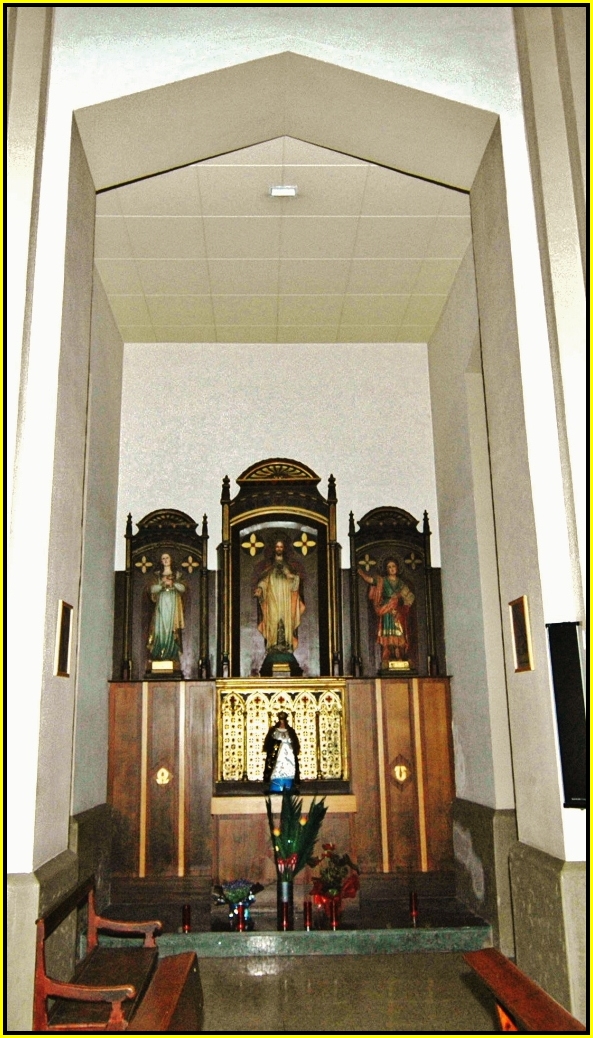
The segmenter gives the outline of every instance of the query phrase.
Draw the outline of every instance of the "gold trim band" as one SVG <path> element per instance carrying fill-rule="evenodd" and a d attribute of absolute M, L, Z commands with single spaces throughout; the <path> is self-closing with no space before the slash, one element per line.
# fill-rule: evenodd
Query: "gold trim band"
<path fill-rule="evenodd" d="M 231 520 L 231 526 L 234 526 L 250 518 L 260 515 L 278 513 L 283 511 L 282 506 L 267 506 L 242 513 Z M 317 520 L 327 527 L 328 523 L 327 517 L 309 510 L 291 506 L 286 506 L 284 510 L 288 513 L 283 521 L 290 522 L 290 515 L 296 515 L 305 516 Z"/>
<path fill-rule="evenodd" d="M 216 816 L 255 815 L 262 815 L 266 813 L 266 806 L 262 796 L 250 797 L 239 797 L 211 797 L 211 814 Z M 344 795 L 329 795 L 324 798 L 329 813 L 357 813 L 357 800 L 355 795 L 346 794 Z M 279 813 L 282 801 L 280 796 L 273 796 L 271 798 L 274 812 Z M 313 798 L 312 796 L 303 796 L 303 811 L 308 811 Z"/>
<path fill-rule="evenodd" d="M 148 748 L 148 682 L 144 681 L 142 685 L 141 700 L 141 760 L 140 793 L 139 845 L 139 867 L 138 872 L 139 878 L 144 878 L 146 874 L 146 847 L 147 825 L 147 792 Z"/>
<path fill-rule="evenodd" d="M 381 678 L 376 678 L 375 683 L 375 690 L 378 754 L 379 790 L 380 808 L 382 864 L 384 874 L 389 872 L 389 854 L 387 808 L 387 796 L 385 774 L 384 731 L 383 726 L 382 693 Z"/>
<path fill-rule="evenodd" d="M 414 727 L 414 736 L 416 763 L 416 771 L 418 802 L 418 812 L 421 871 L 426 872 L 428 868 L 427 838 L 424 781 L 423 754 L 421 731 L 419 695 L 419 684 L 418 679 L 412 679 L 412 692 Z"/>
<path fill-rule="evenodd" d="M 179 684 L 179 750 L 178 769 L 179 779 L 178 802 L 178 867 L 177 872 L 179 877 L 183 877 L 185 873 L 185 761 L 186 754 L 185 737 L 186 702 L 186 682 L 182 680 Z"/>

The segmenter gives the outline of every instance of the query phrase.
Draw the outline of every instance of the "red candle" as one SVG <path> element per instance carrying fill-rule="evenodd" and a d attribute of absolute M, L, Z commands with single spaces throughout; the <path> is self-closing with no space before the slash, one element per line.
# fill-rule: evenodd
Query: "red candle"
<path fill-rule="evenodd" d="M 289 921 L 289 903 L 286 901 L 282 901 L 282 930 L 287 932 L 290 928 Z"/>
<path fill-rule="evenodd" d="M 240 933 L 245 931 L 245 908 L 243 904 L 237 904 L 237 929 Z"/>
<path fill-rule="evenodd" d="M 337 899 L 332 898 L 330 906 L 331 916 L 331 924 L 332 930 L 336 930 L 338 926 L 338 920 L 339 916 Z"/>
<path fill-rule="evenodd" d="M 309 900 L 305 900 L 303 903 L 304 929 L 307 931 L 310 931 L 312 927 L 312 902 Z"/>
<path fill-rule="evenodd" d="M 182 907 L 182 931 L 186 933 L 190 932 L 191 928 L 191 904 L 184 904 Z"/>
<path fill-rule="evenodd" d="M 416 892 L 410 892 L 410 913 L 412 924 L 414 927 L 417 925 L 418 911 L 418 905 L 417 896 Z"/>

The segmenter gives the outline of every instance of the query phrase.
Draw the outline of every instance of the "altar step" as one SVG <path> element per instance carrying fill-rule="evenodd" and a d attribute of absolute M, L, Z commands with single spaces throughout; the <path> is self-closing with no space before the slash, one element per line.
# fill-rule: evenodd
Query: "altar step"
<path fill-rule="evenodd" d="M 199 958 L 318 956 L 388 954 L 403 952 L 465 952 L 492 946 L 492 930 L 488 924 L 463 927 L 432 927 L 355 930 L 346 929 L 314 931 L 297 930 L 284 932 L 258 930 L 244 933 L 228 932 L 194 932 L 187 934 L 165 933 L 157 939 L 160 955 L 167 956 L 190 950 L 196 952 Z M 122 940 L 114 937 L 101 937 L 101 943 L 116 947 Z"/>
<path fill-rule="evenodd" d="M 418 911 L 416 932 L 422 931 L 423 937 L 412 939 L 424 941 L 428 932 L 476 931 L 478 943 L 471 945 L 471 951 L 482 946 L 484 932 L 490 933 L 489 924 L 469 910 L 465 904 L 455 897 L 453 873 L 398 873 L 388 874 L 365 874 L 360 877 L 360 892 L 356 900 L 344 900 L 341 926 L 345 932 L 402 931 L 406 933 L 411 930 L 410 893 L 415 891 Z M 228 907 L 213 905 L 211 879 L 206 874 L 182 877 L 112 878 L 111 903 L 103 912 L 106 917 L 133 920 L 160 919 L 165 935 L 175 935 L 181 932 L 182 905 L 191 906 L 191 927 L 194 934 L 216 937 L 226 934 L 228 927 Z M 249 936 L 274 935 L 276 930 L 276 884 L 271 884 L 258 895 L 250 910 L 256 931 Z M 302 929 L 302 908 L 303 888 L 300 884 L 295 891 L 295 933 Z M 325 925 L 326 920 L 316 919 L 316 928 Z"/>

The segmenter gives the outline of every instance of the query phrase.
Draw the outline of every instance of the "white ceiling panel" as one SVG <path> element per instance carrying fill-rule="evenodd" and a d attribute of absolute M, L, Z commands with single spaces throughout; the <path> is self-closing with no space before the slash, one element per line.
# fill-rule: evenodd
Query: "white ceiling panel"
<path fill-rule="evenodd" d="M 116 321 L 120 321 L 124 324 L 128 325 L 133 324 L 143 324 L 148 325 L 152 324 L 145 296 L 141 295 L 111 295 L 110 300 L 111 308 Z"/>
<path fill-rule="evenodd" d="M 259 295 L 248 296 L 226 295 L 212 295 L 214 316 L 217 325 L 240 325 L 244 324 L 265 325 L 271 326 L 275 324 L 277 315 L 277 295 Z"/>
<path fill-rule="evenodd" d="M 280 241 L 280 218 L 234 217 L 235 218 L 213 217 L 204 220 L 204 234 L 208 256 L 215 258 L 273 258 L 278 256 Z"/>
<path fill-rule="evenodd" d="M 134 255 L 140 258 L 149 258 L 196 259 L 206 256 L 201 218 L 185 216 L 157 216 L 153 217 L 139 216 L 124 219 Z"/>
<path fill-rule="evenodd" d="M 179 294 L 208 294 L 210 289 L 209 267 L 206 260 L 180 259 L 154 259 L 138 258 L 135 263 L 144 291 L 147 295 L 164 294 L 174 295 Z"/>
<path fill-rule="evenodd" d="M 208 264 L 211 292 L 215 294 L 264 295 L 277 292 L 278 284 L 278 259 L 259 259 L 251 257 L 241 259 L 222 259 L 210 258 Z"/>
<path fill-rule="evenodd" d="M 216 341 L 216 329 L 214 324 L 205 325 L 191 324 L 171 324 L 167 325 L 155 325 L 155 341 L 160 342 L 212 342 Z"/>
<path fill-rule="evenodd" d="M 283 325 L 316 324 L 329 324 L 336 330 L 340 318 L 343 302 L 343 295 L 280 295 L 279 299 L 278 314 L 278 322 Z"/>
<path fill-rule="evenodd" d="M 355 217 L 332 217 L 319 220 L 314 217 L 290 217 L 283 221 L 280 250 L 282 258 L 348 258 L 352 255 L 357 233 L 358 221 Z"/>
<path fill-rule="evenodd" d="M 423 257 L 432 234 L 433 226 L 436 217 L 364 217 L 360 220 L 356 243 L 356 256 L 362 258 L 366 257 L 381 258 L 419 258 Z"/>
<path fill-rule="evenodd" d="M 195 216 L 200 214 L 200 199 L 195 169 L 193 166 L 163 174 L 157 178 L 150 178 L 124 186 L 117 191 L 121 214 L 128 216 Z"/>
<path fill-rule="evenodd" d="M 279 265 L 279 276 L 278 291 L 283 294 L 293 293 L 300 294 L 328 294 L 345 292 L 351 266 L 351 261 L 347 259 L 281 259 Z"/>
<path fill-rule="evenodd" d="M 347 290 L 347 294 L 362 294 L 366 293 L 375 294 L 410 294 L 414 288 L 422 266 L 422 261 L 417 259 L 379 259 L 373 258 L 365 259 L 355 258 L 351 264 Z"/>
<path fill-rule="evenodd" d="M 362 320 L 366 320 L 371 324 L 397 324 L 404 318 L 410 297 L 409 295 L 349 295 L 345 297 L 342 316 L 342 324 L 346 325 L 358 323 Z"/>
<path fill-rule="evenodd" d="M 96 261 L 105 289 L 110 294 L 142 294 L 145 290 L 145 286 L 140 278 L 136 261 L 132 259 L 102 259 L 97 257 Z"/>
<path fill-rule="evenodd" d="M 101 193 L 97 198 L 96 264 L 124 340 L 142 342 L 354 342 L 425 341 L 430 338 L 471 237 L 468 195 L 290 137 L 279 138 Z M 297 185 L 296 198 L 271 198 L 269 188 L 276 183 Z"/>
<path fill-rule="evenodd" d="M 212 324 L 214 320 L 211 295 L 150 295 L 146 297 L 151 320 L 154 326 L 170 323 L 171 314 L 175 314 L 175 323 L 182 324 Z"/>

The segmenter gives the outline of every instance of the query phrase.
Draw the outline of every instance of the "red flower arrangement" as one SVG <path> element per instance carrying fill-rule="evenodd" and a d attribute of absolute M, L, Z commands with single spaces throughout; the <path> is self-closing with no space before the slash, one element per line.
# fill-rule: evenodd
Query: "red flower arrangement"
<path fill-rule="evenodd" d="M 360 887 L 359 878 L 359 867 L 352 862 L 348 854 L 341 855 L 337 853 L 335 844 L 328 843 L 322 845 L 323 854 L 318 858 L 311 859 L 309 864 L 313 866 L 319 866 L 319 874 L 313 878 L 313 886 L 311 892 L 313 902 L 323 908 L 328 918 L 332 919 L 332 912 L 341 910 L 342 899 L 355 897 Z"/>

